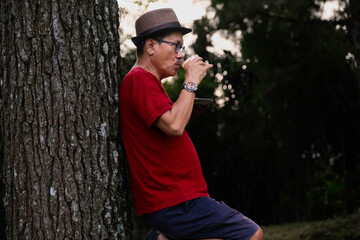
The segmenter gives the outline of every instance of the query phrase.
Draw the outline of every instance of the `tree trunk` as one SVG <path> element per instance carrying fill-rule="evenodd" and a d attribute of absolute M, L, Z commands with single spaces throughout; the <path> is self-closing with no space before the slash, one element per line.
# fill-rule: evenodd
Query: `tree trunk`
<path fill-rule="evenodd" d="M 350 0 L 349 3 L 351 18 L 351 22 L 352 26 L 351 28 L 353 37 L 355 53 L 356 69 L 357 78 L 358 82 L 358 89 L 360 94 L 360 1 L 358 0 Z M 360 98 L 359 100 L 359 106 L 360 104 Z"/>
<path fill-rule="evenodd" d="M 116 0 L 91 0 L 87 1 L 65 0 L 2 0 L 0 4 L 0 45 L 1 123 L 3 150 L 3 174 L 5 187 L 6 233 L 8 239 L 129 239 L 131 226 L 127 197 L 128 193 L 126 172 L 119 142 L 117 99 L 117 92 L 120 81 L 120 58 L 118 29 L 119 25 L 118 7 Z"/>

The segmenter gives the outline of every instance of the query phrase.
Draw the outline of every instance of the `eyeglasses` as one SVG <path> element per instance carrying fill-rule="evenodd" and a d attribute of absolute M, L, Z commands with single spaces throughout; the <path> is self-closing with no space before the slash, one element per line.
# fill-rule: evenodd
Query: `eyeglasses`
<path fill-rule="evenodd" d="M 185 46 L 181 44 L 167 41 L 163 40 L 155 39 L 156 41 L 161 42 L 162 42 L 174 45 L 175 47 L 175 51 L 176 55 L 180 50 L 183 54 L 185 50 Z"/>

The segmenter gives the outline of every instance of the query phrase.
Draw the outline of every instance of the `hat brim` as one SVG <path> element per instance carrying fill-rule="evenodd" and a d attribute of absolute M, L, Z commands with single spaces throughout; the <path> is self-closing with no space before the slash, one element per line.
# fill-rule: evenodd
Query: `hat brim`
<path fill-rule="evenodd" d="M 148 38 L 152 36 L 152 35 L 159 34 L 165 32 L 174 32 L 179 31 L 184 35 L 189 33 L 193 30 L 192 29 L 183 27 L 165 27 L 163 28 L 154 28 L 139 35 L 131 38 L 132 42 L 137 46 L 139 45 Z"/>

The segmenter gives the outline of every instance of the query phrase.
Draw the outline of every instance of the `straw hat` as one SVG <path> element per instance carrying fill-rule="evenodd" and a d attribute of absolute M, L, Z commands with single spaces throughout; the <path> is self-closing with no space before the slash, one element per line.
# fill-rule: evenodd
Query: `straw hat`
<path fill-rule="evenodd" d="M 137 36 L 131 38 L 132 42 L 137 46 L 148 37 L 152 34 L 159 33 L 170 30 L 179 31 L 183 33 L 184 35 L 192 31 L 191 29 L 187 28 L 181 26 L 175 13 L 172 8 L 163 8 L 147 12 L 138 18 L 135 23 L 136 33 Z"/>

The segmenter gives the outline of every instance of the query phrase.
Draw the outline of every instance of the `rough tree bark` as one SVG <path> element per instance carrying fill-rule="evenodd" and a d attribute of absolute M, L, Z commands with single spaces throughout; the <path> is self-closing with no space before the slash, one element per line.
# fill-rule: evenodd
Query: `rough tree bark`
<path fill-rule="evenodd" d="M 360 94 L 360 1 L 358 0 L 350 0 L 349 3 L 351 17 L 351 21 L 352 27 L 349 29 L 352 29 L 352 33 L 353 37 L 355 51 L 356 71 L 358 83 L 358 89 Z M 359 106 L 360 104 L 360 98 L 359 100 Z"/>
<path fill-rule="evenodd" d="M 6 233 L 8 239 L 131 239 L 131 222 L 128 213 L 126 176 L 119 142 L 118 131 L 117 91 L 120 80 L 120 59 L 118 30 L 119 24 L 117 0 L 0 0 L 0 42 L 1 126 L 3 149 L 3 174 L 5 189 L 4 203 L 6 211 Z"/>

